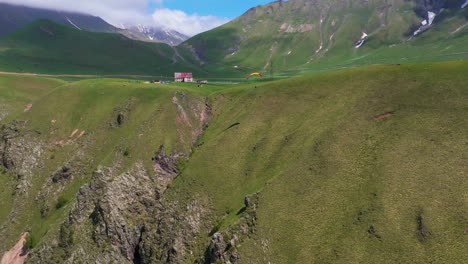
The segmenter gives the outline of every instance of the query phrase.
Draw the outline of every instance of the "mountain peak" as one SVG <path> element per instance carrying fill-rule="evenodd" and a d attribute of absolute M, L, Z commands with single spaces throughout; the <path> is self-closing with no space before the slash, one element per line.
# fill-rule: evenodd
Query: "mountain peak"
<path fill-rule="evenodd" d="M 165 43 L 174 46 L 188 39 L 188 36 L 173 30 L 166 30 L 159 28 L 143 25 L 123 25 L 119 28 L 108 23 L 99 17 L 86 14 L 46 9 L 35 8 L 17 5 L 8 4 L 4 3 L 0 3 L 0 37 L 13 32 L 39 19 L 48 19 L 63 25 L 80 30 L 95 32 L 114 33 L 119 33 L 136 40 Z"/>

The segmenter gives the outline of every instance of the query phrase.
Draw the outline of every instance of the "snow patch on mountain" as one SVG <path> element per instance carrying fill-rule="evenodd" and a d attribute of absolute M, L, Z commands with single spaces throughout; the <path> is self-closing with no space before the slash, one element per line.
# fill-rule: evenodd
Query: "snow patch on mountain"
<path fill-rule="evenodd" d="M 467 5 L 468 7 L 468 0 L 466 0 L 464 4 L 462 4 L 461 8 L 464 9 Z"/>
<path fill-rule="evenodd" d="M 363 32 L 361 37 L 360 40 L 358 40 L 355 44 L 355 48 L 360 48 L 365 42 L 368 36 L 368 34 L 364 32 Z"/>
<path fill-rule="evenodd" d="M 79 27 L 67 17 L 65 17 L 68 22 L 73 26 L 79 30 L 83 30 Z"/>
<path fill-rule="evenodd" d="M 316 49 L 315 53 L 319 53 L 323 48 L 323 47 L 322 43 L 317 50 Z"/>
<path fill-rule="evenodd" d="M 432 25 L 433 22 L 436 16 L 437 15 L 433 12 L 430 12 L 429 10 L 428 15 L 428 20 L 429 18 L 428 24 L 431 25 Z"/>
<path fill-rule="evenodd" d="M 436 14 L 433 12 L 429 11 L 427 15 L 427 19 L 425 19 L 421 22 L 421 26 L 413 33 L 413 36 L 416 36 L 420 34 L 430 28 L 434 21 L 436 17 Z"/>
<path fill-rule="evenodd" d="M 138 36 L 142 40 L 146 41 L 159 42 L 163 42 L 173 46 L 177 45 L 188 39 L 189 37 L 177 31 L 169 29 L 155 27 L 139 24 L 136 25 L 122 25 L 122 28 Z"/>

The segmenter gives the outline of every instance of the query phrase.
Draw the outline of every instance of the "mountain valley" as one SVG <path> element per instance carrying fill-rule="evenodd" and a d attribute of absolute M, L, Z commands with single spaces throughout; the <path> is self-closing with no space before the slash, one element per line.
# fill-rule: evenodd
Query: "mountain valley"
<path fill-rule="evenodd" d="M 229 23 L 190 38 L 180 33 L 146 25 L 123 25 L 116 27 L 95 16 L 0 4 L 0 264 L 96 263 L 143 264 L 163 263 L 230 264 L 259 263 L 466 263 L 466 199 L 468 88 L 468 1 L 462 0 L 289 0 L 254 7 Z M 191 73 L 195 82 L 176 82 L 174 73 Z"/>

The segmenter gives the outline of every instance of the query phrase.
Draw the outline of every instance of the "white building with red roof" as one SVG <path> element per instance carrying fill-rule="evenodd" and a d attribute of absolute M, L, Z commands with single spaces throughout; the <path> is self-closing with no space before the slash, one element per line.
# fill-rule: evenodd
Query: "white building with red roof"
<path fill-rule="evenodd" d="M 175 73 L 175 82 L 193 82 L 193 74 L 191 73 Z"/>

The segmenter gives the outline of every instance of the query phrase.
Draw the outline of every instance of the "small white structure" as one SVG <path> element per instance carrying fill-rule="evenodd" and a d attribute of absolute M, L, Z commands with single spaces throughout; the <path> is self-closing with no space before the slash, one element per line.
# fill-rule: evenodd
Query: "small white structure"
<path fill-rule="evenodd" d="M 193 82 L 193 74 L 191 73 L 175 73 L 175 82 Z"/>

